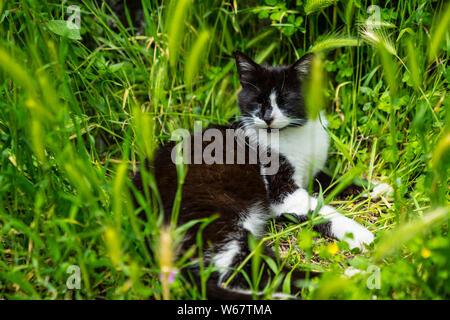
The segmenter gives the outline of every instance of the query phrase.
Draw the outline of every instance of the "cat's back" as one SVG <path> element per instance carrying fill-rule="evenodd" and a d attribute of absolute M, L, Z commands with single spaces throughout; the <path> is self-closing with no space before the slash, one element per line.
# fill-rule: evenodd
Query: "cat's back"
<path fill-rule="evenodd" d="M 203 131 L 200 147 L 193 134 L 189 136 L 189 162 L 186 166 L 187 172 L 183 184 L 179 219 L 181 223 L 196 218 L 204 218 L 210 216 L 214 213 L 219 213 L 222 218 L 226 216 L 230 218 L 246 210 L 255 204 L 266 206 L 267 199 L 265 185 L 260 173 L 260 168 L 258 164 L 251 161 L 249 155 L 252 150 L 235 135 L 237 124 L 226 126 L 211 126 Z M 177 143 L 171 141 L 158 149 L 151 164 L 165 211 L 171 212 L 178 186 L 178 178 L 176 166 L 174 162 L 174 149 Z"/>

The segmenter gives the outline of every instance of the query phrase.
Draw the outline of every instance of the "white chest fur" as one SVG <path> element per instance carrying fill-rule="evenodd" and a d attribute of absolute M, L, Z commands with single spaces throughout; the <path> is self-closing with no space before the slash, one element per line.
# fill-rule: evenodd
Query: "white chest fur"
<path fill-rule="evenodd" d="M 323 113 L 315 121 L 310 120 L 304 125 L 300 127 L 293 127 L 284 129 L 279 132 L 279 139 L 272 139 L 271 143 L 271 147 L 285 157 L 294 168 L 294 181 L 300 187 L 307 188 L 310 177 L 315 175 L 325 164 L 328 154 L 329 140 L 329 136 L 325 129 L 328 124 Z"/>

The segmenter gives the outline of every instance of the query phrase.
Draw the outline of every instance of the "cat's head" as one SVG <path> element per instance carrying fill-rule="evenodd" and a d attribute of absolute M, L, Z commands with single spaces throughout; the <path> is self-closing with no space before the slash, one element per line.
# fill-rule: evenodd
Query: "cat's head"
<path fill-rule="evenodd" d="M 314 54 L 306 54 L 291 66 L 274 67 L 259 65 L 243 53 L 236 51 L 234 54 L 236 61 L 242 90 L 239 92 L 238 99 L 242 120 L 247 127 L 255 129 L 262 129 L 266 128 L 277 129 L 281 129 L 294 126 L 302 126 L 306 121 L 306 110 L 303 91 L 303 82 L 308 78 Z"/>

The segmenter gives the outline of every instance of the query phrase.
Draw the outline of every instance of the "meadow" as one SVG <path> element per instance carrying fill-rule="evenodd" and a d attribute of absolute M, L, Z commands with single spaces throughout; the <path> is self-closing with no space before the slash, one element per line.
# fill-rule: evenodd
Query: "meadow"
<path fill-rule="evenodd" d="M 345 243 L 316 236 L 311 223 L 269 223 L 265 237 L 253 245 L 254 250 L 247 263 L 255 262 L 262 242 L 270 243 L 292 268 L 323 271 L 323 277 L 298 284 L 302 299 L 450 299 L 449 177 L 450 157 L 449 73 L 447 68 L 450 45 L 450 6 L 443 0 L 380 1 L 354 0 L 272 0 L 226 1 L 221 0 L 131 1 L 117 13 L 104 1 L 0 0 L 0 299 L 204 299 L 205 293 L 179 274 L 196 250 L 176 259 L 176 244 L 186 226 L 162 231 L 157 188 L 151 172 L 146 171 L 143 164 L 176 128 L 192 129 L 195 120 L 204 125 L 230 123 L 238 118 L 237 96 L 240 86 L 232 53 L 237 49 L 267 65 L 291 64 L 308 51 L 319 55 L 323 74 L 311 113 L 326 109 L 331 143 L 327 172 L 336 178 L 333 186 L 318 196 L 367 227 L 375 236 L 375 241 L 366 252 L 350 251 Z M 392 195 L 375 200 L 358 196 L 343 198 L 336 193 L 351 181 L 387 182 L 395 189 Z M 153 192 L 138 195 L 129 178 L 139 169 Z M 342 274 L 350 267 L 362 271 L 349 278 Z M 206 280 L 213 266 L 203 266 L 202 277 Z M 133 207 L 132 196 L 136 197 L 140 207 Z M 275 271 L 282 260 L 271 262 Z M 287 294 L 290 285 L 281 284 Z M 275 282 L 263 291 L 272 291 Z M 138 215 L 148 217 L 145 223 Z"/>

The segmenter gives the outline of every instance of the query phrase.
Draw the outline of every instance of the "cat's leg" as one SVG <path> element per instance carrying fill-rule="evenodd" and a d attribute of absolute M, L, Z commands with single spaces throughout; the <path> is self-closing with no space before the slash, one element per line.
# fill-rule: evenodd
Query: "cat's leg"
<path fill-rule="evenodd" d="M 365 244 L 370 244 L 374 238 L 373 234 L 355 221 L 341 214 L 334 208 L 328 205 L 324 205 L 319 209 L 318 214 L 326 220 L 324 223 L 317 225 L 316 229 L 320 232 L 328 236 L 341 240 L 345 240 L 351 248 L 357 247 L 364 250 Z M 305 189 L 300 188 L 282 198 L 279 203 L 272 204 L 271 208 L 275 217 L 288 213 L 298 217 L 299 221 L 304 221 L 310 212 L 314 211 L 318 204 L 317 198 L 310 196 Z M 353 237 L 349 236 L 351 233 Z"/>
<path fill-rule="evenodd" d="M 353 182 L 349 185 L 339 192 L 339 195 L 345 197 L 353 195 L 354 196 L 361 194 L 365 198 L 369 197 L 374 200 L 378 199 L 383 196 L 390 196 L 393 192 L 393 188 L 389 184 L 385 183 L 374 183 L 372 188 L 369 190 L 366 189 L 370 182 L 361 180 L 357 183 Z M 317 193 L 320 189 L 325 190 L 330 186 L 333 180 L 331 176 L 321 170 L 315 177 L 313 183 L 313 192 Z"/>
<path fill-rule="evenodd" d="M 372 200 L 376 200 L 382 197 L 385 197 L 392 196 L 394 190 L 392 186 L 386 183 L 378 183 L 374 185 L 374 186 L 369 192 L 365 192 L 361 195 L 366 198 L 368 197 L 372 199 Z"/>

